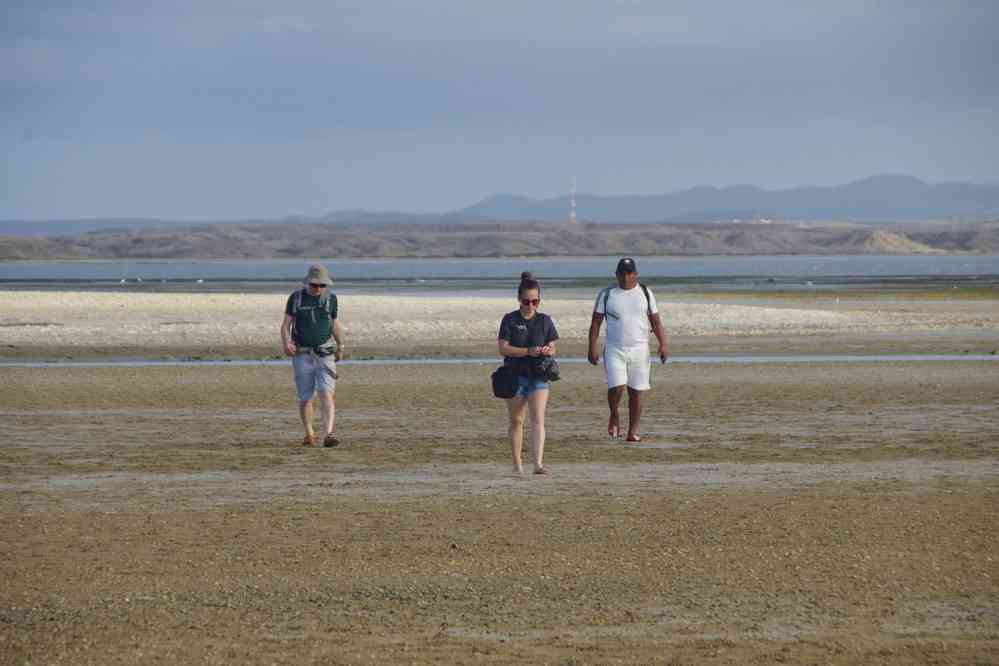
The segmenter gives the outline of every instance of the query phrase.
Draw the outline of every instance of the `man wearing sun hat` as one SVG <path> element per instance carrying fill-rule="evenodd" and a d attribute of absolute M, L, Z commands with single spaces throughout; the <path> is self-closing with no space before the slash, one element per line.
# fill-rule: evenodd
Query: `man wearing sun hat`
<path fill-rule="evenodd" d="M 289 296 L 280 330 L 283 351 L 293 359 L 294 376 L 299 400 L 299 412 L 305 431 L 304 446 L 313 447 L 321 440 L 325 447 L 336 447 L 341 443 L 334 433 L 335 421 L 335 404 L 336 364 L 343 356 L 342 331 L 338 314 L 337 296 L 330 291 L 331 280 L 327 267 L 317 264 L 309 267 L 303 287 Z M 322 438 L 317 437 L 313 427 L 315 398 L 318 393 L 322 409 Z"/>
<path fill-rule="evenodd" d="M 588 361 L 595 366 L 600 359 L 597 346 L 601 325 L 606 318 L 607 326 L 603 359 L 608 388 L 607 397 L 610 414 L 608 425 L 608 435 L 615 438 L 622 435 L 618 408 L 626 388 L 629 398 L 629 420 L 626 441 L 635 443 L 640 442 L 639 425 L 642 409 L 642 393 L 650 389 L 651 364 L 649 349 L 649 331 L 653 331 L 658 343 L 658 355 L 662 363 L 666 362 L 668 355 L 666 336 L 653 292 L 638 280 L 637 264 L 633 258 L 625 257 L 618 262 L 615 274 L 619 285 L 606 288 L 598 294 L 592 315 L 589 333 Z"/>

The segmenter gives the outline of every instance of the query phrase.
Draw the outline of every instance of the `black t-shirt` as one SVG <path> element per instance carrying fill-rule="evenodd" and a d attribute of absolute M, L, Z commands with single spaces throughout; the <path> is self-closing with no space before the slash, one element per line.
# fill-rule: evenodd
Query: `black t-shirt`
<path fill-rule="evenodd" d="M 530 347 L 543 346 L 559 338 L 554 322 L 547 314 L 538 312 L 529 320 L 525 320 L 519 310 L 505 314 L 500 325 L 498 339 L 507 340 L 513 347 Z M 532 361 L 530 357 L 516 358 L 504 357 L 504 365 L 518 368 L 518 374 L 529 375 Z"/>

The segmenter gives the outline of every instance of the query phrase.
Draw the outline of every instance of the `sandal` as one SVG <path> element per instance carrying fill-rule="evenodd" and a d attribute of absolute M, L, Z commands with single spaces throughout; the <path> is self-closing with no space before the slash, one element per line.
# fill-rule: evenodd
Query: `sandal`
<path fill-rule="evenodd" d="M 323 440 L 323 446 L 327 448 L 333 448 L 339 446 L 342 442 L 333 433 L 329 433 Z"/>
<path fill-rule="evenodd" d="M 642 440 L 641 436 L 637 435 L 631 435 L 626 438 L 626 442 L 633 443 L 638 443 L 642 441 Z"/>
<path fill-rule="evenodd" d="M 302 442 L 302 447 L 315 447 L 317 444 L 317 437 L 314 435 L 306 435 Z"/>

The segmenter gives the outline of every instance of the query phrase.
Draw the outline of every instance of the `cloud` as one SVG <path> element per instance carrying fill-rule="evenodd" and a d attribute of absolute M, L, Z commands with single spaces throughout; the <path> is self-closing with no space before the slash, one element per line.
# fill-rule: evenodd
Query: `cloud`
<path fill-rule="evenodd" d="M 184 145 L 190 159 L 242 172 L 245 156 L 235 145 L 280 160 L 291 176 L 274 185 L 274 207 L 295 210 L 303 192 L 293 181 L 308 182 L 315 170 L 310 145 L 328 147 L 336 179 L 350 181 L 357 200 L 344 206 L 448 208 L 447 201 L 468 202 L 467 192 L 498 191 L 551 192 L 542 168 L 563 170 L 564 157 L 588 141 L 589 182 L 633 192 L 693 178 L 705 183 L 756 182 L 772 186 L 867 175 L 890 163 L 898 172 L 932 168 L 989 179 L 999 177 L 994 159 L 962 159 L 945 146 L 997 147 L 999 5 L 979 2 L 685 2 L 578 0 L 451 3 L 435 0 L 291 2 L 184 0 L 140 5 L 122 0 L 82 3 L 58 2 L 6 3 L 0 22 L 0 142 L 9 147 L 31 145 L 37 154 L 7 151 L 5 170 L 22 199 L 44 207 L 55 177 L 89 179 L 78 154 L 93 155 L 98 168 L 119 174 L 137 154 L 168 164 L 181 159 L 168 145 Z M 223 210 L 226 197 L 192 185 L 191 210 Z M 364 185 L 379 173 L 392 173 L 396 202 L 377 205 L 386 187 Z M 913 153 L 915 147 L 949 157 L 937 166 Z M 35 165 L 30 182 L 14 165 L 15 158 Z M 673 167 L 659 156 L 672 152 L 684 157 Z M 163 207 L 153 186 L 144 200 Z M 84 191 L 73 189 L 64 201 L 83 200 Z M 468 168 L 479 159 L 496 161 L 488 168 Z M 398 184 L 412 172 L 415 186 Z M 810 164 L 806 150 L 823 156 Z M 134 154 L 115 146 L 135 146 Z"/>

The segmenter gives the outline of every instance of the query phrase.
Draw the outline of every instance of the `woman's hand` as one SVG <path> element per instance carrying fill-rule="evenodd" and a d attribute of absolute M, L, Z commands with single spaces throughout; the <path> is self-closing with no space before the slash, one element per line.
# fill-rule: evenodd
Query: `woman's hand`
<path fill-rule="evenodd" d="M 551 343 L 546 345 L 538 348 L 539 352 L 539 355 L 549 356 L 553 356 L 555 353 L 555 347 Z"/>

